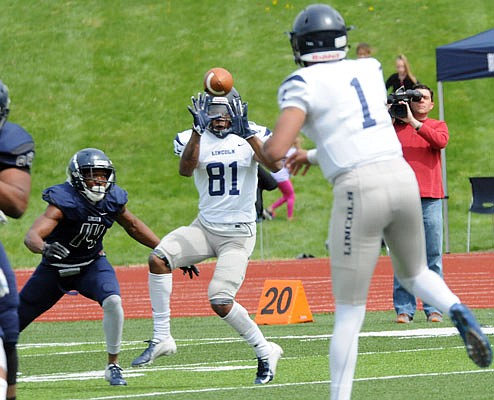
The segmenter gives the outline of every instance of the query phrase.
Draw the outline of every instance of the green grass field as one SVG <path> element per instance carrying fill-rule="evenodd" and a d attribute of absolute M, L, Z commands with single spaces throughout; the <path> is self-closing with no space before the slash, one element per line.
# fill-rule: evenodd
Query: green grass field
<path fill-rule="evenodd" d="M 161 236 L 180 225 L 189 224 L 197 212 L 197 198 L 192 180 L 178 176 L 172 141 L 176 133 L 191 126 L 191 118 L 185 107 L 201 87 L 203 73 L 212 66 L 222 66 L 232 71 L 237 89 L 249 103 L 250 119 L 272 128 L 277 116 L 276 91 L 283 78 L 296 68 L 286 34 L 298 12 L 312 1 L 252 0 L 178 0 L 72 0 L 3 0 L 0 16 L 1 79 L 9 86 L 12 102 L 10 120 L 22 125 L 35 137 L 36 151 L 30 207 L 24 217 L 1 228 L 1 239 L 15 268 L 34 267 L 40 256 L 31 254 L 21 243 L 26 231 L 46 205 L 39 196 L 45 187 L 65 181 L 65 168 L 71 154 L 84 147 L 98 147 L 106 151 L 116 165 L 119 184 L 130 192 L 129 208 Z M 121 360 L 129 386 L 112 388 L 102 379 L 106 358 L 101 322 L 33 323 L 21 336 L 18 399 L 128 399 L 151 398 L 178 399 L 327 399 L 329 394 L 328 349 L 333 315 L 317 315 L 314 323 L 284 326 L 262 326 L 263 332 L 286 350 L 275 381 L 262 387 L 253 386 L 256 364 L 252 351 L 218 318 L 177 318 L 171 324 L 180 349 L 176 356 L 159 359 L 151 368 L 129 369 L 130 361 L 141 352 L 151 328 L 151 320 L 126 320 Z M 404 331 L 402 336 L 362 336 L 353 399 L 476 399 L 493 399 L 494 369 L 480 370 L 468 359 L 458 336 L 415 337 Z M 491 0 L 347 1 L 330 1 L 356 29 L 349 33 L 351 58 L 359 41 L 370 42 L 387 76 L 393 72 L 395 55 L 406 53 L 419 80 L 436 89 L 435 48 L 492 28 L 494 13 Z M 445 112 L 451 136 L 447 152 L 451 252 L 465 252 L 467 211 L 470 199 L 469 176 L 490 176 L 493 172 L 494 79 L 445 83 Z M 297 196 L 295 220 L 289 224 L 280 208 L 279 217 L 263 226 L 263 258 L 292 258 L 303 252 L 324 258 L 332 190 L 315 167 L 304 177 L 293 178 Z M 109 259 L 116 265 L 145 264 L 149 250 L 135 243 L 117 226 L 108 233 L 105 243 Z M 394 312 L 368 313 L 364 332 L 431 328 L 419 319 L 410 326 L 398 327 L 392 323 Z M 472 250 L 481 251 L 494 249 L 491 221 L 484 216 L 474 216 L 472 223 Z M 482 324 L 492 325 L 494 310 L 475 310 Z M 279 193 L 265 193 L 268 205 Z M 252 258 L 262 257 L 259 244 Z M 438 118 L 437 108 L 430 116 Z"/>
<path fill-rule="evenodd" d="M 61 323 L 35 322 L 23 332 L 19 346 L 21 376 L 18 385 L 18 398 L 42 400 L 77 399 L 140 399 L 148 398 L 171 399 L 311 399 L 327 399 L 329 395 L 328 347 L 333 324 L 333 314 L 317 314 L 314 323 L 261 326 L 263 334 L 283 347 L 284 355 L 278 365 L 277 377 L 269 385 L 253 385 L 257 363 L 253 352 L 233 330 L 217 317 L 177 318 L 172 320 L 172 332 L 177 342 L 178 352 L 174 356 L 158 358 L 153 365 L 143 368 L 130 368 L 130 363 L 145 347 L 146 332 L 152 332 L 151 321 L 147 319 L 127 320 L 125 324 L 124 341 L 120 359 L 129 386 L 112 388 L 103 378 L 103 369 L 107 363 L 101 321 Z M 407 326 L 393 324 L 394 312 L 368 312 L 359 344 L 359 355 L 352 399 L 404 400 L 467 399 L 471 400 L 492 399 L 492 385 L 494 381 L 494 368 L 479 369 L 468 358 L 462 342 L 449 321 L 433 326 L 425 321 L 423 314 L 417 314 L 415 321 Z M 490 309 L 473 310 L 483 326 L 490 329 L 492 341 L 494 310 Z"/>
<path fill-rule="evenodd" d="M 176 133 L 191 126 L 191 118 L 186 108 L 191 96 L 201 89 L 203 73 L 212 66 L 224 66 L 233 72 L 237 89 L 248 102 L 250 119 L 272 128 L 278 114 L 276 91 L 283 78 L 296 68 L 286 34 L 298 12 L 312 1 L 302 0 L 233 0 L 223 3 L 213 0 L 112 0 L 53 0 L 38 2 L 27 0 L 3 0 L 0 26 L 2 63 L 0 77 L 9 87 L 12 101 L 10 120 L 24 126 L 35 138 L 37 151 L 33 172 L 33 186 L 29 209 L 23 218 L 1 228 L 2 241 L 15 267 L 34 267 L 40 256 L 31 254 L 21 243 L 25 232 L 46 206 L 40 196 L 42 189 L 65 180 L 65 168 L 71 155 L 82 147 L 101 147 L 116 164 L 118 181 L 130 193 L 129 208 L 161 236 L 180 225 L 189 224 L 197 212 L 197 196 L 191 179 L 179 177 L 172 142 Z M 394 71 L 394 58 L 399 52 L 407 55 L 419 80 L 436 88 L 435 47 L 491 29 L 494 13 L 491 0 L 422 0 L 403 2 L 384 0 L 372 2 L 335 0 L 330 2 L 355 29 L 349 33 L 350 57 L 354 57 L 357 43 L 363 41 L 371 43 L 387 77 Z M 452 135 L 447 152 L 451 252 L 465 252 L 467 212 L 470 196 L 468 177 L 493 175 L 494 160 L 489 149 L 494 148 L 494 79 L 444 83 L 445 115 Z M 277 219 L 266 228 L 265 258 L 292 258 L 303 252 L 326 257 L 325 241 L 332 197 L 330 188 L 316 167 L 305 177 L 295 177 L 294 184 L 297 195 L 295 220 L 289 225 L 282 208 Z M 106 250 L 115 266 L 146 263 L 149 251 L 129 238 L 121 228 L 115 227 L 105 238 Z M 486 216 L 474 215 L 472 230 L 472 251 L 494 249 L 492 223 Z M 266 193 L 267 204 L 275 199 L 278 192 Z M 259 259 L 261 255 L 258 245 L 252 258 Z M 437 109 L 430 115 L 437 118 Z"/>

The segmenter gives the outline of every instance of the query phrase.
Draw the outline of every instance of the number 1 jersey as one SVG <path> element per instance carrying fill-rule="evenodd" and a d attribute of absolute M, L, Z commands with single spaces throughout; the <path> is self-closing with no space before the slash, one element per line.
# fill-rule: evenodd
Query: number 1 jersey
<path fill-rule="evenodd" d="M 303 133 L 316 143 L 318 160 L 324 175 L 332 183 L 335 177 L 358 166 L 378 161 L 396 158 L 402 155 L 401 147 L 392 124 L 386 103 L 387 97 L 380 63 L 375 58 L 363 58 L 355 60 L 344 60 L 333 62 L 315 64 L 298 70 L 288 76 L 280 86 L 278 93 L 279 108 L 296 107 L 306 112 L 306 119 L 302 129 Z"/>

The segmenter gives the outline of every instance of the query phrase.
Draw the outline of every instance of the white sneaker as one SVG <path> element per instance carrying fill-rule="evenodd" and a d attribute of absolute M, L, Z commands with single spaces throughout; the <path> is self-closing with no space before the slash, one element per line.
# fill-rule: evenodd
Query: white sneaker
<path fill-rule="evenodd" d="M 269 382 L 275 377 L 277 364 L 283 353 L 283 351 L 281 347 L 275 343 L 270 342 L 272 349 L 271 353 L 265 358 L 258 358 L 258 368 L 254 384 L 265 384 Z"/>
<path fill-rule="evenodd" d="M 168 338 L 168 339 L 160 341 L 153 339 L 145 342 L 149 343 L 147 348 L 143 352 L 142 354 L 132 361 L 131 366 L 136 367 L 150 365 L 157 357 L 165 355 L 168 356 L 176 353 L 177 349 L 176 343 L 172 337 Z"/>

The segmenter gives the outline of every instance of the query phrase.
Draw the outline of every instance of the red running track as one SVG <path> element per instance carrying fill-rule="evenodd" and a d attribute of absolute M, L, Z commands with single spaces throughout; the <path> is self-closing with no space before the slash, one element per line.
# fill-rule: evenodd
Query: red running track
<path fill-rule="evenodd" d="M 237 296 L 237 301 L 245 307 L 252 314 L 256 314 L 265 279 L 302 280 L 309 305 L 313 314 L 334 311 L 334 302 L 331 292 L 330 267 L 328 259 L 303 259 L 301 260 L 266 261 L 251 261 L 242 287 Z M 472 308 L 494 308 L 494 253 L 471 253 L 467 254 L 446 254 L 443 259 L 445 280 L 454 292 L 467 304 Z M 191 280 L 179 271 L 174 271 L 174 283 L 171 301 L 172 317 L 203 316 L 214 315 L 209 306 L 207 298 L 207 286 L 214 269 L 214 263 L 199 264 L 201 275 Z M 151 311 L 147 283 L 147 266 L 116 267 L 117 275 L 120 283 L 123 303 L 126 318 L 151 318 Z M 57 321 L 98 320 L 102 318 L 102 312 L 98 304 L 79 295 L 65 295 L 59 303 L 39 318 L 38 321 Z M 390 258 L 382 255 L 379 260 L 370 289 L 367 307 L 370 311 L 393 310 L 392 297 L 393 274 Z M 16 270 L 19 288 L 23 286 L 33 270 Z"/>

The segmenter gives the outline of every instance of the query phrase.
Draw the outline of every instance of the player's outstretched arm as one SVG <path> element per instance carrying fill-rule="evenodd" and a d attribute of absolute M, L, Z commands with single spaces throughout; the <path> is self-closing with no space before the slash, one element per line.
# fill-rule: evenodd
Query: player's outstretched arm
<path fill-rule="evenodd" d="M 282 161 L 273 161 L 266 158 L 262 150 L 263 148 L 263 141 L 257 136 L 255 135 L 248 139 L 247 141 L 254 151 L 256 161 L 262 164 L 271 171 L 275 172 L 279 171 L 282 167 Z"/>
<path fill-rule="evenodd" d="M 250 126 L 248 118 L 248 104 L 241 101 L 241 99 L 233 99 L 231 111 L 232 119 L 232 133 L 242 138 L 248 142 L 255 154 L 255 159 L 271 171 L 276 172 L 282 168 L 282 163 L 277 160 L 271 160 L 266 158 L 263 152 L 263 143 L 261 139 L 256 136 L 256 132 Z"/>
<path fill-rule="evenodd" d="M 277 161 L 283 159 L 289 149 L 293 144 L 305 121 L 305 112 L 299 108 L 293 107 L 288 107 L 283 109 L 275 126 L 272 136 L 264 143 L 263 152 L 266 159 L 273 161 Z"/>
<path fill-rule="evenodd" d="M 201 136 L 206 130 L 212 120 L 219 117 L 219 115 L 212 116 L 208 115 L 207 107 L 211 97 L 204 93 L 199 93 L 197 97 L 191 97 L 192 105 L 187 107 L 193 117 L 192 132 L 191 136 L 182 153 L 179 168 L 180 175 L 189 177 L 193 175 L 194 170 L 198 164 L 200 145 L 200 140 Z"/>
<path fill-rule="evenodd" d="M 117 217 L 116 220 L 126 231 L 131 237 L 140 243 L 148 247 L 153 249 L 159 244 L 160 240 L 156 234 L 142 221 L 134 215 L 125 207 L 122 211 Z"/>
<path fill-rule="evenodd" d="M 193 175 L 193 172 L 197 166 L 199 161 L 200 144 L 200 140 L 201 136 L 193 130 L 191 136 L 184 149 L 181 156 L 179 166 L 179 173 L 180 175 L 189 177 Z"/>

